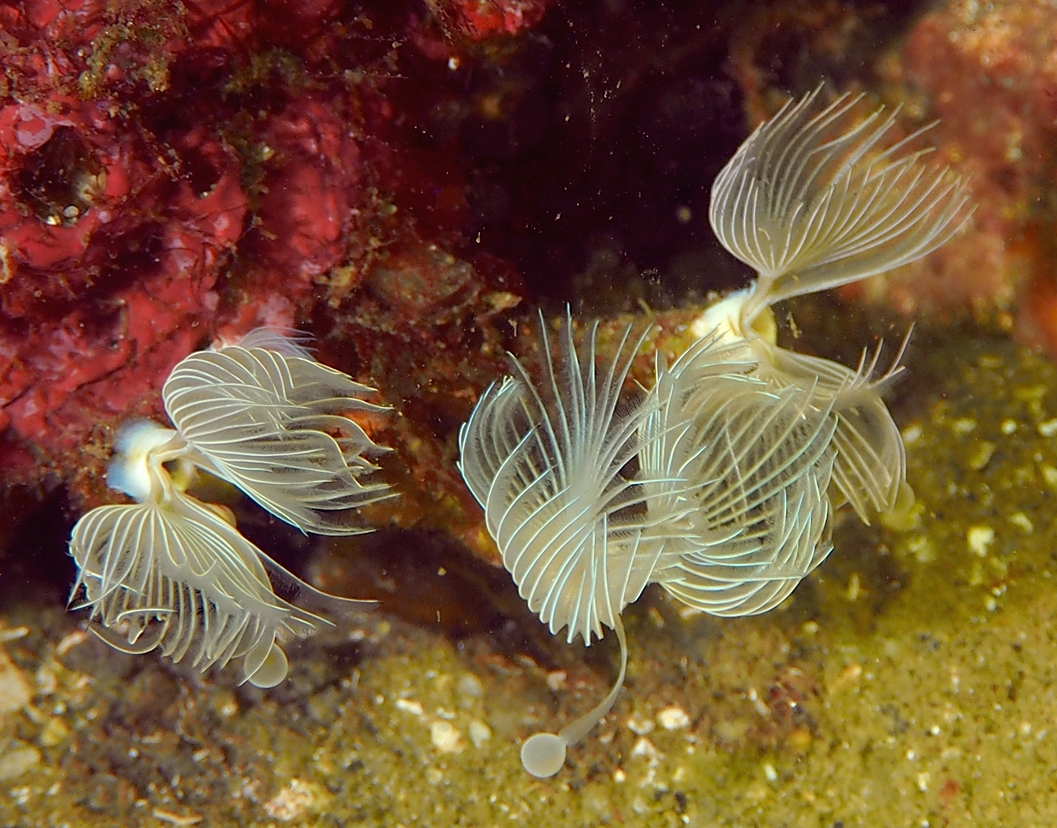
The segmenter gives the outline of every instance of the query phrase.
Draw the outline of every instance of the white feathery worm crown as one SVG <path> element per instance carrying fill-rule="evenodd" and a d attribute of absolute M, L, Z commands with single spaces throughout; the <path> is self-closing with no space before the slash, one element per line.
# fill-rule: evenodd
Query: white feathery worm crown
<path fill-rule="evenodd" d="M 484 392 L 460 434 L 460 471 L 484 511 L 486 525 L 528 606 L 550 629 L 589 644 L 608 627 L 617 632 L 621 654 L 618 680 L 601 703 L 558 733 L 537 733 L 522 745 L 522 765 L 537 777 L 558 773 L 571 746 L 611 709 L 626 674 L 627 647 L 620 612 L 655 582 L 680 601 L 718 616 L 756 615 L 777 606 L 831 552 L 831 512 L 847 501 L 865 522 L 872 512 L 895 512 L 912 504 L 901 436 L 881 394 L 899 370 L 900 351 L 890 369 L 876 377 L 880 348 L 854 368 L 779 347 L 771 305 L 785 298 L 846 284 L 913 261 L 949 240 L 971 217 L 967 187 L 950 169 L 925 162 L 927 150 L 907 151 L 921 131 L 886 148 L 880 147 L 896 116 L 879 110 L 856 122 L 853 113 L 863 96 L 844 95 L 823 107 L 821 86 L 756 129 L 721 172 L 713 186 L 709 221 L 724 248 L 757 271 L 757 281 L 706 310 L 691 328 L 699 340 L 669 365 L 657 355 L 655 385 L 630 402 L 621 398 L 632 356 L 643 344 L 626 329 L 611 363 L 596 366 L 596 326 L 591 326 L 580 353 L 574 346 L 568 312 L 556 354 L 541 318 L 543 377 L 537 384 L 514 356 L 511 373 Z"/>
<path fill-rule="evenodd" d="M 306 532 L 338 536 L 363 530 L 347 521 L 356 514 L 349 510 L 388 495 L 384 484 L 363 482 L 376 467 L 368 460 L 384 452 L 347 413 L 380 413 L 387 409 L 363 399 L 375 390 L 355 382 L 345 374 L 309 359 L 259 347 L 245 347 L 241 344 L 191 354 L 174 368 L 161 390 L 166 410 L 187 446 L 189 461 L 238 487 L 267 511 Z"/>
<path fill-rule="evenodd" d="M 854 115 L 864 95 L 843 94 L 822 108 L 823 85 L 801 99 L 788 101 L 774 117 L 760 125 L 745 141 L 713 182 L 709 216 L 715 236 L 732 255 L 754 268 L 759 277 L 741 314 L 743 323 L 750 326 L 762 309 L 786 298 L 836 287 L 893 269 L 924 256 L 950 239 L 969 219 L 971 212 L 966 184 L 946 166 L 927 164 L 928 149 L 906 151 L 932 124 L 881 150 L 882 140 L 895 124 L 898 108 L 886 116 L 883 106 L 858 122 Z"/>
<path fill-rule="evenodd" d="M 829 553 L 830 503 L 826 495 L 834 463 L 833 438 L 836 427 L 832 400 L 819 393 L 818 385 L 774 387 L 754 375 L 755 364 L 744 348 L 706 338 L 693 346 L 669 368 L 659 365 L 655 393 L 661 403 L 643 426 L 648 436 L 639 457 L 641 474 L 674 483 L 679 503 L 669 495 L 649 498 L 646 505 L 657 523 L 667 523 L 665 551 L 650 577 L 681 601 L 717 616 L 738 616 L 763 613 L 780 603 Z"/>
<path fill-rule="evenodd" d="M 526 742 L 521 755 L 526 769 L 538 776 L 550 776 L 562 766 L 567 746 L 579 740 L 609 710 L 623 682 L 628 655 L 620 613 L 641 594 L 663 548 L 645 504 L 651 490 L 668 490 L 665 481 L 647 481 L 624 470 L 641 448 L 642 426 L 652 407 L 644 401 L 623 410 L 620 402 L 633 357 L 641 348 L 646 332 L 633 339 L 629 326 L 620 334 L 616 357 L 600 370 L 596 363 L 597 325 L 590 325 L 581 354 L 575 348 L 571 319 L 567 312 L 556 354 L 540 315 L 540 336 L 543 350 L 542 381 L 535 384 L 523 364 L 511 355 L 512 375 L 489 387 L 460 431 L 460 471 L 472 493 L 484 508 L 486 525 L 529 608 L 555 633 L 565 628 L 570 643 L 579 635 L 588 646 L 607 627 L 616 631 L 621 649 L 621 669 L 612 690 L 598 706 L 557 734 L 541 733 Z"/>
<path fill-rule="evenodd" d="M 198 470 L 207 471 L 235 485 L 265 509 L 303 531 L 324 534 L 352 534 L 368 530 L 355 519 L 355 508 L 392 495 L 387 486 L 367 479 L 376 468 L 370 459 L 384 451 L 348 413 L 381 413 L 387 408 L 365 400 L 374 390 L 314 360 L 300 342 L 272 329 L 258 329 L 236 344 L 190 355 L 175 366 L 161 393 L 174 429 L 143 420 L 126 424 L 119 433 L 107 483 L 138 501 L 132 504 L 101 506 L 86 513 L 73 528 L 69 549 L 80 571 L 70 597 L 74 608 L 89 608 L 93 631 L 116 648 L 133 654 L 157 649 L 175 662 L 186 660 L 199 671 L 241 658 L 243 680 L 267 688 L 285 679 L 288 663 L 280 644 L 331 623 L 324 614 L 340 613 L 363 602 L 326 595 L 293 575 L 239 533 L 228 510 L 201 501 L 186 492 Z"/>

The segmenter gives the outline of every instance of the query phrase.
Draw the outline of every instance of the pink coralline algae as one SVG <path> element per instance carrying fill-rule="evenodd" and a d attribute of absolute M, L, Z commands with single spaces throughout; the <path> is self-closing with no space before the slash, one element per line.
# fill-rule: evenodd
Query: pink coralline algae
<path fill-rule="evenodd" d="M 339 0 L 121 0 L 27 0 L 0 8 L 0 486 L 62 480 L 77 502 L 96 498 L 114 426 L 131 416 L 158 415 L 158 390 L 174 364 L 209 341 L 230 341 L 258 325 L 293 326 L 311 318 L 322 332 L 369 331 L 354 345 L 364 366 L 374 358 L 374 305 L 364 305 L 366 328 L 349 322 L 372 289 L 365 277 L 381 261 L 402 261 L 398 248 L 409 238 L 428 250 L 429 284 L 458 284 L 459 290 L 396 303 L 395 329 L 410 330 L 406 316 L 422 312 L 435 328 L 464 313 L 487 316 L 495 305 L 476 269 L 460 269 L 444 251 L 459 245 L 466 208 L 461 160 L 455 146 L 420 141 L 410 111 L 427 107 L 435 84 L 487 37 L 505 37 L 540 21 L 548 0 L 456 1 L 354 9 Z M 412 347 L 418 356 L 435 346 L 425 330 Z M 403 75 L 402 47 L 420 77 Z"/>
<path fill-rule="evenodd" d="M 24 481 L 86 463 L 79 453 L 95 427 L 156 409 L 158 388 L 173 365 L 219 332 L 235 336 L 259 324 L 292 325 L 311 301 L 315 279 L 341 261 L 360 203 L 361 163 L 339 100 L 306 94 L 285 106 L 254 114 L 249 140 L 267 156 L 257 159 L 260 179 L 252 192 L 245 182 L 245 161 L 226 134 L 223 95 L 207 86 L 212 70 L 229 73 L 221 47 L 239 45 L 257 22 L 240 3 L 187 15 L 144 3 L 127 5 L 128 18 L 115 18 L 105 2 L 31 2 L 0 10 L 0 45 L 5 73 L 0 90 L 0 436 L 1 482 Z M 253 269 L 252 277 L 226 277 L 237 246 Z M 300 14 L 318 27 L 331 14 L 333 3 L 314 3 Z"/>
<path fill-rule="evenodd" d="M 243 301 L 227 326 L 236 335 L 258 324 L 291 324 L 295 315 L 291 301 L 311 294 L 318 279 L 347 258 L 349 239 L 357 229 L 362 210 L 361 153 L 358 145 L 350 136 L 341 98 L 320 99 L 306 95 L 264 122 L 258 135 L 270 159 L 261 185 L 255 225 L 238 249 L 253 264 L 252 293 L 256 302 Z M 271 308 L 287 305 L 286 318 L 261 318 L 262 296 L 272 295 Z"/>
<path fill-rule="evenodd" d="M 4 444 L 24 440 L 49 458 L 78 446 L 92 426 L 121 414 L 196 345 L 196 320 L 216 310 L 218 266 L 241 234 L 247 207 L 234 151 L 201 126 L 168 138 L 172 167 L 160 169 L 151 147 L 106 100 L 83 100 L 67 92 L 83 70 L 63 52 L 38 43 L 9 56 L 9 72 L 18 72 L 19 98 L 0 107 L 0 301 L 0 428 L 9 430 Z"/>
<path fill-rule="evenodd" d="M 882 72 L 895 87 L 893 97 L 906 101 L 908 114 L 941 120 L 929 135 L 943 159 L 969 178 L 977 207 L 973 229 L 918 265 L 862 287 L 905 312 L 968 310 L 1006 325 L 1024 341 L 1057 350 L 1057 287 L 1039 240 L 1053 235 L 1036 213 L 1042 194 L 1057 185 L 1057 167 L 1053 150 L 1057 135 L 1057 7 L 1021 0 L 978 3 L 971 0 L 953 0 L 922 17 L 911 30 L 898 58 L 881 63 Z"/>
<path fill-rule="evenodd" d="M 436 16 L 449 29 L 473 40 L 479 40 L 501 34 L 513 35 L 538 23 L 552 0 L 432 0 L 428 3 Z"/>
<path fill-rule="evenodd" d="M 197 46 L 228 48 L 235 46 L 252 49 L 264 46 L 298 46 L 309 42 L 320 35 L 328 23 L 332 21 L 343 5 L 341 0 L 244 0 L 193 0 L 184 4 L 191 12 L 190 30 Z"/>

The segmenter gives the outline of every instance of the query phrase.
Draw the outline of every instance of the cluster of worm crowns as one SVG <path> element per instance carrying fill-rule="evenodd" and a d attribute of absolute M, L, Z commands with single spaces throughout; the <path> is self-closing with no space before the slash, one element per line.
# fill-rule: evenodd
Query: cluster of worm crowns
<path fill-rule="evenodd" d="M 712 306 L 692 324 L 696 342 L 670 364 L 658 354 L 653 385 L 625 396 L 631 365 L 651 331 L 625 328 L 614 358 L 598 365 L 594 324 L 578 350 L 568 316 L 553 346 L 541 315 L 542 365 L 538 379 L 513 355 L 510 374 L 486 389 L 459 434 L 459 471 L 484 511 L 486 525 L 527 605 L 552 631 L 589 645 L 609 628 L 620 641 L 620 669 L 614 686 L 598 705 L 557 733 L 536 733 L 521 746 L 525 770 L 545 778 L 562 768 L 568 746 L 580 740 L 611 708 L 625 679 L 628 649 L 620 613 L 654 582 L 680 601 L 716 616 L 756 615 L 777 606 L 830 553 L 832 512 L 847 502 L 863 520 L 912 505 L 901 435 L 881 396 L 900 364 L 878 374 L 880 348 L 853 368 L 777 346 L 774 302 L 842 285 L 912 262 L 947 241 L 972 215 L 964 183 L 947 168 L 929 164 L 907 146 L 919 133 L 883 147 L 896 113 L 855 117 L 859 97 L 843 96 L 823 107 L 821 88 L 787 105 L 749 137 L 713 183 L 709 222 L 725 249 L 757 271 L 755 283 Z M 349 415 L 385 409 L 366 400 L 374 391 L 317 362 L 294 340 L 264 329 L 231 346 L 193 354 L 177 365 L 161 391 L 173 428 L 142 420 L 121 430 L 107 482 L 137 502 L 92 509 L 74 527 L 69 548 L 79 568 L 73 599 L 90 610 L 94 629 L 115 647 L 135 654 L 154 650 L 202 669 L 241 658 L 244 681 L 268 688 L 285 678 L 288 663 L 279 643 L 310 634 L 349 601 L 322 594 L 284 569 L 239 533 L 225 508 L 200 501 L 186 491 L 200 469 L 233 484 L 267 511 L 308 533 L 343 534 L 363 531 L 354 509 L 391 493 L 369 478 L 381 449 Z"/>
<path fill-rule="evenodd" d="M 627 645 L 620 613 L 654 582 L 683 603 L 720 617 L 759 614 L 776 606 L 831 552 L 831 512 L 847 502 L 862 519 L 911 506 L 902 437 L 881 396 L 900 363 L 877 376 L 879 349 L 855 368 L 778 347 L 772 305 L 780 300 L 853 282 L 920 258 L 950 238 L 971 216 L 964 184 L 948 169 L 923 162 L 924 151 L 904 151 L 916 133 L 886 149 L 879 144 L 896 119 L 880 110 L 856 121 L 857 97 L 843 96 L 823 108 L 820 89 L 787 106 L 750 136 L 718 176 L 712 190 L 709 222 L 725 249 L 758 272 L 754 283 L 708 309 L 692 326 L 697 341 L 669 365 L 657 355 L 654 384 L 630 403 L 622 397 L 629 370 L 649 331 L 635 337 L 628 326 L 615 358 L 596 366 L 596 325 L 578 353 L 568 317 L 554 348 L 541 321 L 542 376 L 538 381 L 512 356 L 512 374 L 488 388 L 460 433 L 460 471 L 485 513 L 486 524 L 523 598 L 551 631 L 589 644 L 607 628 L 615 630 L 621 649 L 619 677 L 598 706 L 556 733 L 536 733 L 522 745 L 521 758 L 526 771 L 545 778 L 562 768 L 568 746 L 580 740 L 611 707 L 626 675 Z"/>
<path fill-rule="evenodd" d="M 90 610 L 93 631 L 118 650 L 139 654 L 157 649 L 177 663 L 186 659 L 199 670 L 241 659 L 243 680 L 260 687 L 273 687 L 285 678 L 289 663 L 279 643 L 308 635 L 329 621 L 317 612 L 337 613 L 359 602 L 323 594 L 285 569 L 237 531 L 232 514 L 222 506 L 203 502 L 187 492 L 200 469 L 234 485 L 272 514 L 305 532 L 336 536 L 366 531 L 356 520 L 354 508 L 390 495 L 387 486 L 367 480 L 376 467 L 369 460 L 383 451 L 348 414 L 385 411 L 385 407 L 366 401 L 374 390 L 314 360 L 297 339 L 275 329 L 257 329 L 236 344 L 191 354 L 175 366 L 161 392 L 173 429 L 145 419 L 123 425 L 108 472 L 108 485 L 137 501 L 132 504 L 102 506 L 87 512 L 74 527 L 69 549 L 79 569 L 71 601 Z M 276 584 L 287 597 L 298 599 L 298 606 L 276 594 Z"/>

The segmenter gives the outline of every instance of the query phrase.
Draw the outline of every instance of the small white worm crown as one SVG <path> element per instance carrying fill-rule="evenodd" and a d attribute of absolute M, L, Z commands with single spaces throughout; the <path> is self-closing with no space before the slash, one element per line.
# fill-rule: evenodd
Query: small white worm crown
<path fill-rule="evenodd" d="M 786 298 L 836 287 L 913 262 L 948 241 L 968 220 L 972 212 L 965 183 L 947 167 L 925 163 L 929 150 L 905 151 L 931 124 L 884 149 L 878 147 L 897 119 L 898 108 L 885 117 L 883 106 L 858 122 L 854 115 L 865 94 L 844 94 L 821 109 L 822 84 L 799 101 L 788 101 L 773 118 L 757 127 L 713 182 L 709 216 L 715 236 L 732 255 L 754 268 L 759 276 L 740 313 L 742 326 L 750 326 L 764 308 Z"/>
<path fill-rule="evenodd" d="M 620 614 L 625 606 L 639 597 L 664 546 L 654 535 L 653 517 L 644 506 L 652 491 L 668 492 L 667 482 L 626 475 L 624 468 L 640 449 L 642 428 L 652 407 L 644 402 L 622 413 L 618 404 L 634 356 L 641 348 L 645 334 L 632 340 L 630 327 L 623 330 L 616 358 L 600 373 L 595 367 L 596 324 L 590 328 L 583 354 L 577 355 L 568 314 L 560 336 L 559 354 L 553 354 L 542 314 L 540 319 L 544 379 L 537 385 L 518 359 L 510 357 L 514 374 L 489 387 L 460 431 L 460 472 L 485 512 L 485 522 L 525 600 L 555 634 L 565 627 L 570 644 L 578 634 L 588 646 L 607 627 L 616 630 L 621 646 L 620 677 L 606 698 L 592 711 L 557 734 L 541 733 L 526 742 L 521 755 L 525 768 L 538 777 L 554 775 L 564 762 L 566 746 L 579 740 L 609 710 L 624 680 L 627 650 Z"/>
<path fill-rule="evenodd" d="M 286 678 L 287 660 L 279 643 L 294 637 L 306 637 L 328 622 L 322 614 L 365 603 L 323 594 L 284 569 L 239 533 L 228 510 L 199 500 L 186 492 L 199 469 L 234 484 L 271 513 L 308 533 L 351 534 L 366 531 L 352 509 L 392 495 L 386 485 L 366 481 L 375 467 L 369 459 L 384 452 L 348 414 L 388 410 L 363 398 L 374 390 L 314 360 L 302 345 L 274 329 L 258 329 L 236 344 L 192 354 L 176 365 L 161 392 L 174 429 L 146 420 L 130 422 L 119 431 L 107 483 L 138 502 L 94 508 L 76 522 L 69 549 L 80 571 L 70 597 L 73 607 L 90 609 L 91 628 L 112 646 L 132 654 L 158 649 L 176 663 L 186 659 L 200 671 L 241 657 L 243 680 L 260 687 L 272 687 Z"/>
<path fill-rule="evenodd" d="M 556 633 L 566 627 L 569 643 L 579 634 L 588 646 L 607 627 L 616 631 L 622 653 L 617 681 L 601 703 L 558 733 L 537 733 L 523 744 L 522 763 L 535 776 L 552 776 L 563 766 L 567 747 L 583 737 L 611 708 L 626 674 L 627 647 L 620 613 L 650 583 L 658 583 L 678 600 L 720 617 L 763 613 L 780 603 L 831 552 L 831 511 L 847 501 L 862 519 L 912 504 L 901 435 L 880 394 L 900 367 L 874 377 L 881 349 L 854 368 L 780 348 L 770 306 L 779 300 L 866 278 L 926 255 L 956 233 L 971 216 L 965 184 L 946 168 L 924 164 L 925 151 L 904 152 L 913 135 L 884 150 L 877 147 L 896 117 L 877 111 L 858 124 L 851 117 L 860 97 L 843 96 L 820 108 L 821 88 L 788 105 L 749 137 L 713 183 L 710 224 L 726 249 L 758 271 L 756 283 L 709 308 L 692 326 L 699 340 L 669 366 L 657 356 L 655 385 L 629 403 L 621 400 L 631 361 L 647 334 L 633 341 L 626 329 L 616 356 L 605 368 L 596 365 L 595 325 L 578 355 L 568 317 L 555 355 L 541 317 L 543 379 L 537 384 L 514 356 L 511 374 L 485 391 L 460 434 L 460 471 L 484 510 L 486 524 L 529 607 Z"/>

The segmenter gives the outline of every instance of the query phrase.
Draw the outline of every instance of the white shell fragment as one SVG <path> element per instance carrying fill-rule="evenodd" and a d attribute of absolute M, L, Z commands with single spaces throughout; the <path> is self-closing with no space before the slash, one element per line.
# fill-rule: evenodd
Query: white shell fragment
<path fill-rule="evenodd" d="M 690 717 L 682 708 L 675 706 L 668 706 L 661 710 L 657 715 L 657 721 L 660 726 L 666 730 L 674 730 L 687 728 L 691 723 Z"/>
<path fill-rule="evenodd" d="M 349 509 L 389 496 L 388 487 L 365 480 L 375 468 L 367 458 L 384 452 L 346 412 L 380 412 L 386 409 L 363 399 L 373 390 L 313 360 L 302 344 L 269 330 L 251 334 L 242 343 L 188 356 L 175 367 L 162 391 L 174 430 L 146 420 L 130 422 L 119 431 L 107 483 L 138 501 L 134 504 L 101 506 L 86 513 L 74 527 L 69 546 L 79 572 L 71 596 L 72 607 L 89 609 L 93 630 L 118 650 L 140 654 L 156 649 L 167 657 L 202 670 L 241 659 L 243 680 L 265 689 L 285 680 L 289 664 L 280 644 L 292 638 L 304 638 L 329 622 L 322 613 L 339 613 L 362 602 L 325 595 L 284 569 L 239 533 L 228 510 L 201 501 L 186 492 L 201 469 L 237 485 L 267 510 L 306 532 L 349 535 L 366 529 L 349 517 Z"/>

